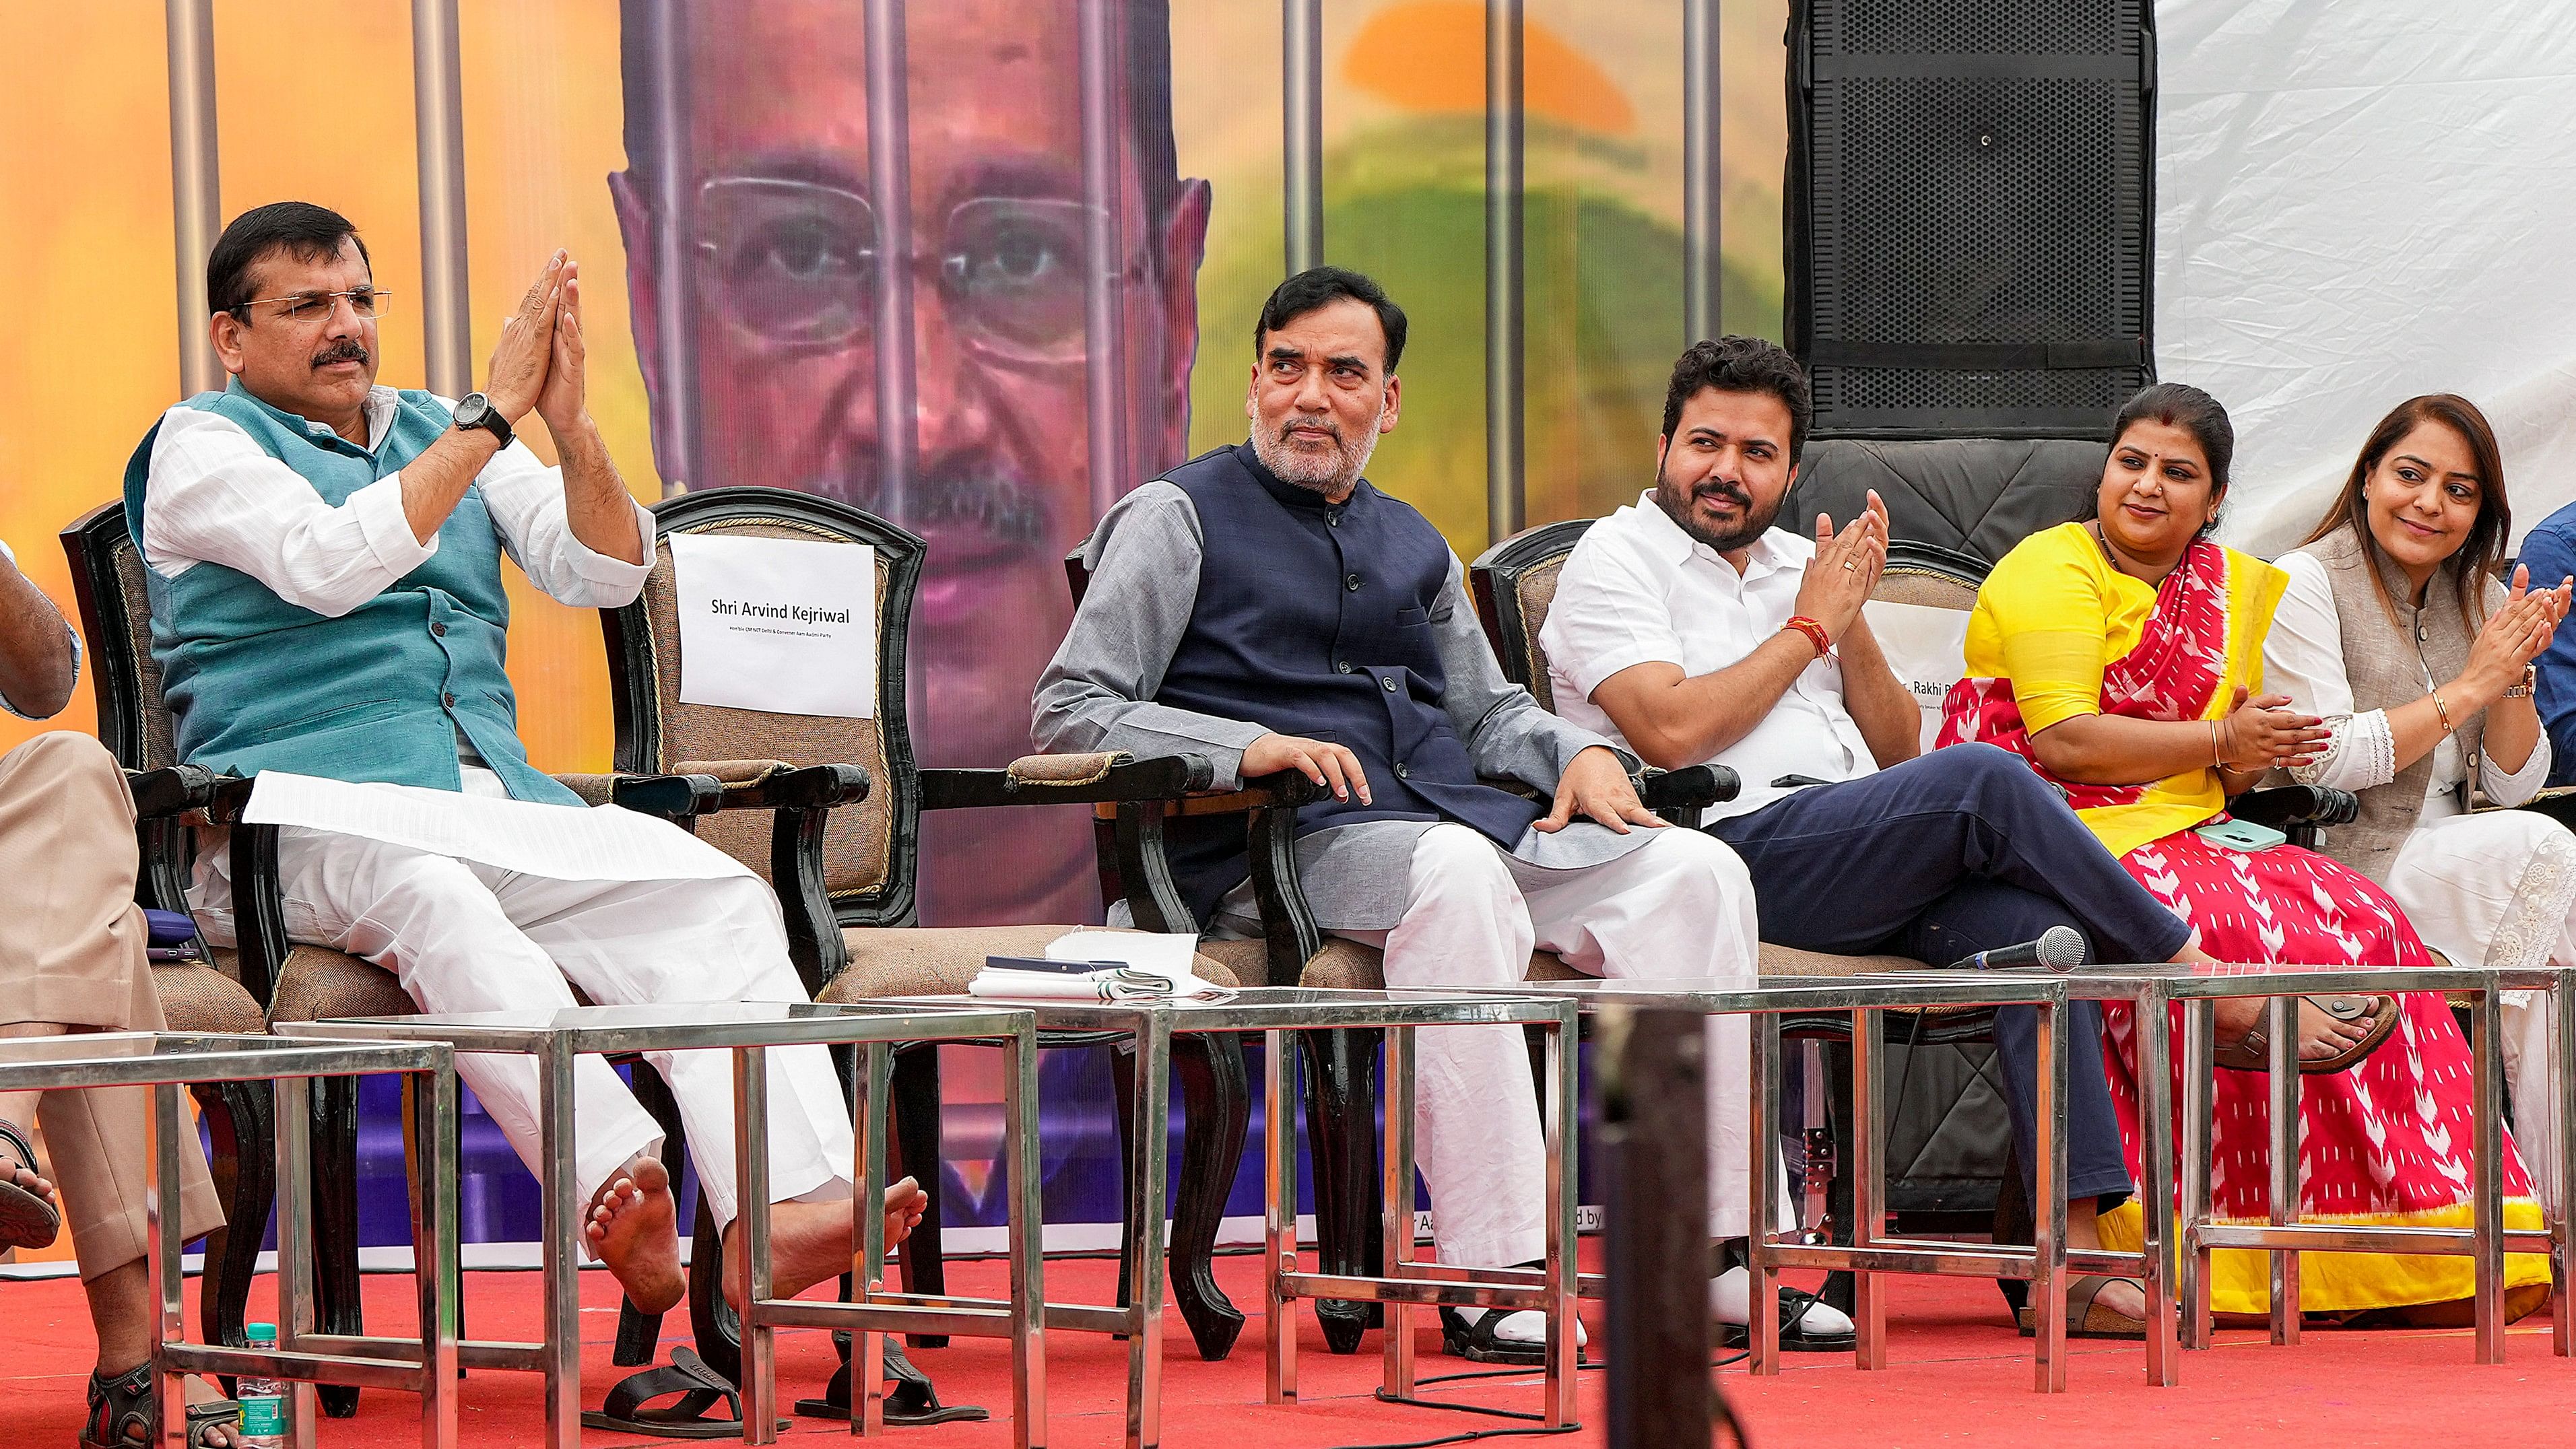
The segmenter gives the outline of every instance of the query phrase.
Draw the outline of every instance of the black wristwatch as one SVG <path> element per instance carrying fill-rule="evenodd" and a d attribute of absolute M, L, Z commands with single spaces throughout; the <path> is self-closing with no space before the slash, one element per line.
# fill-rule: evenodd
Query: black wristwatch
<path fill-rule="evenodd" d="M 460 400 L 453 412 L 453 425 L 460 429 L 483 429 L 493 434 L 504 449 L 510 445 L 514 436 L 511 427 L 492 405 L 484 393 L 477 391 Z"/>

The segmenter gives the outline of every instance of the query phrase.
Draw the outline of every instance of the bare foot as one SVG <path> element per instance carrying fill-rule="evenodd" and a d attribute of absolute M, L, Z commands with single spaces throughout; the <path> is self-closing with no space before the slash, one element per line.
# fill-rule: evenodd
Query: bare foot
<path fill-rule="evenodd" d="M 606 1264 L 637 1308 L 650 1315 L 676 1306 L 686 1296 L 686 1279 L 680 1264 L 675 1226 L 676 1212 L 668 1169 L 657 1159 L 641 1153 L 629 1161 L 595 1197 L 582 1230 L 590 1254 Z"/>
<path fill-rule="evenodd" d="M 783 1202 L 771 1208 L 771 1295 L 776 1298 L 792 1298 L 816 1284 L 850 1271 L 855 1250 L 852 1202 Z M 907 1177 L 887 1187 L 884 1197 L 885 1242 L 889 1248 L 905 1241 L 921 1220 L 930 1199 L 914 1178 Z M 724 1293 L 739 1312 L 744 1290 L 732 1249 L 736 1224 L 726 1228 Z"/>
<path fill-rule="evenodd" d="M 2097 1293 L 2094 1301 L 2107 1308 L 2132 1318 L 2143 1319 L 2146 1315 L 2146 1302 L 2141 1284 L 2135 1280 L 2115 1278 L 2106 1283 Z"/>
<path fill-rule="evenodd" d="M 2385 1002 L 2374 999 L 2370 1013 L 2353 1021 L 2340 1021 L 2304 998 L 2299 999 L 2297 1015 L 2298 1055 L 2303 1060 L 2320 1060 L 2334 1056 L 2366 1038 L 2376 1022 L 2377 1012 L 2387 1009 Z M 2216 1002 L 2217 1039 L 2221 1045 L 2236 1042 L 2263 1025 L 2268 1002 L 2258 998 L 2230 998 Z"/>
<path fill-rule="evenodd" d="M 0 1202 L 0 1248 L 12 1247 L 47 1248 L 59 1236 L 60 1204 L 53 1184 L 36 1171 L 32 1164 L 18 1163 L 10 1149 L 0 1144 L 0 1182 L 14 1186 L 42 1201 L 43 1208 L 28 1205 L 25 1199 L 12 1196 L 10 1202 Z M 50 1221 L 45 1209 L 52 1209 Z"/>

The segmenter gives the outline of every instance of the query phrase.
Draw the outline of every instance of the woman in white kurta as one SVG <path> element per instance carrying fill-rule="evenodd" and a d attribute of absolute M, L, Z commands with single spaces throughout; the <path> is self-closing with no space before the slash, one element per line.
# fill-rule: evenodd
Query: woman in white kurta
<path fill-rule="evenodd" d="M 2306 544 L 2276 561 L 2290 578 L 2265 646 L 2265 680 L 2301 711 L 2324 717 L 2333 734 L 2322 756 L 2289 772 L 2298 782 L 2352 791 L 2364 798 L 2361 821 L 2327 831 L 2326 849 L 2380 879 L 2428 943 L 2456 964 L 2506 969 L 2576 964 L 2576 834 L 2538 812 L 2469 809 L 2472 789 L 2494 806 L 2521 806 L 2540 791 L 2552 759 L 2531 698 L 2530 665 L 2568 609 L 2569 584 L 2529 591 L 2519 572 L 2510 591 L 2493 579 L 2510 527 L 2499 453 L 2484 418 L 2462 398 L 2432 395 L 2404 403 L 2374 429 L 2338 500 Z M 2546 1202 L 2557 1201 L 2557 1145 L 2545 993 L 2503 993 L 2504 1053 L 2517 1141 Z"/>

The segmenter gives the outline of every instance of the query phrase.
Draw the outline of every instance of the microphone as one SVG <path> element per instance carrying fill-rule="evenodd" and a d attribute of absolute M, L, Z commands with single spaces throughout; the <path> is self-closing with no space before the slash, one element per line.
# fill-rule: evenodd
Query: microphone
<path fill-rule="evenodd" d="M 1978 952 L 1953 963 L 1952 969 L 1971 970 L 2025 970 L 2035 966 L 2061 973 L 2087 963 L 2090 951 L 2083 935 L 2072 927 L 2058 924 L 2049 928 L 2038 940 Z"/>

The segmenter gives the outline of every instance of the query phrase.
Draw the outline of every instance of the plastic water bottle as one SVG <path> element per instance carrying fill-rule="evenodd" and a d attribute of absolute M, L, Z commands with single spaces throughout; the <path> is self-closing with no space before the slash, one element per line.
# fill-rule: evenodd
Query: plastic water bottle
<path fill-rule="evenodd" d="M 236 1441 L 245 1449 L 285 1449 L 289 1441 L 286 1401 L 289 1385 L 274 1379 L 244 1376 L 237 1379 L 236 1400 L 240 1407 L 241 1419 Z M 254 1351 L 275 1351 L 279 1335 L 274 1324 L 252 1323 L 245 1326 L 250 1348 Z"/>

